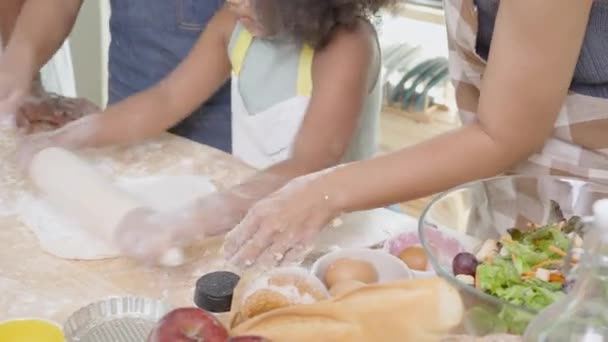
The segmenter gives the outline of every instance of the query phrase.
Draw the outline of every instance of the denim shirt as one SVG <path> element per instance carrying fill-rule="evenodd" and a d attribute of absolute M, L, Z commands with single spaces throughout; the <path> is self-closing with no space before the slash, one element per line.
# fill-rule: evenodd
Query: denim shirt
<path fill-rule="evenodd" d="M 224 0 L 111 0 L 111 13 L 110 24 L 111 42 L 109 52 L 109 103 L 112 104 L 154 85 L 170 73 L 188 54 L 211 18 L 223 5 Z M 227 152 L 231 152 L 230 87 L 227 83 L 214 96 L 182 122 L 170 130 L 174 133 Z"/>

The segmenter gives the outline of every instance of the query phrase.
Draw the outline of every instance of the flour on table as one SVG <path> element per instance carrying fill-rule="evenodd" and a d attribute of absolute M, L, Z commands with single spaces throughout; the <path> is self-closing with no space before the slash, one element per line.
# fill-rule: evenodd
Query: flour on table
<path fill-rule="evenodd" d="M 52 205 L 43 198 L 29 195 L 23 197 L 18 207 L 19 217 L 32 231 L 36 236 L 43 250 L 60 258 L 83 260 L 97 260 L 118 257 L 120 253 L 112 245 L 92 235 L 73 218 Z M 124 178 L 116 180 L 116 185 L 158 211 L 168 211 L 177 209 L 200 197 L 215 191 L 215 186 L 204 176 L 172 176 L 164 175 L 141 178 Z M 82 198 L 85 201 L 93 199 Z"/>

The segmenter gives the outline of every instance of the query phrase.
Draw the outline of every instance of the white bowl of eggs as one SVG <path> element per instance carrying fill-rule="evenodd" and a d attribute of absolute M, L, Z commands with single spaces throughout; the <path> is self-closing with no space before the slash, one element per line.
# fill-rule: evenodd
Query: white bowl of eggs
<path fill-rule="evenodd" d="M 324 283 L 332 296 L 337 296 L 341 294 L 365 285 L 370 284 L 388 282 L 403 279 L 410 279 L 415 276 L 410 269 L 400 260 L 394 256 L 382 250 L 362 249 L 343 249 L 325 255 L 317 260 L 312 267 L 311 272 Z"/>
<path fill-rule="evenodd" d="M 395 236 L 385 242 L 384 247 L 384 251 L 396 257 L 410 269 L 416 278 L 432 277 L 436 276 L 436 272 L 434 271 L 426 253 L 421 244 L 417 231 L 405 232 Z M 441 250 L 442 254 L 455 255 L 464 250 L 461 243 L 457 240 L 451 237 L 443 235 L 441 232 L 434 230 L 428 233 L 427 239 L 429 239 L 429 243 L 434 249 Z"/>

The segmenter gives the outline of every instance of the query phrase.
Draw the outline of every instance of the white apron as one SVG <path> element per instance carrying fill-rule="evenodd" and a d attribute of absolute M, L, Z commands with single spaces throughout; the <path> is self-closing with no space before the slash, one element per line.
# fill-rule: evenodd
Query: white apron
<path fill-rule="evenodd" d="M 263 169 L 289 158 L 291 153 L 292 147 L 307 110 L 310 101 L 312 90 L 312 78 L 311 74 L 314 51 L 310 46 L 304 45 L 301 53 L 298 74 L 297 92 L 296 96 L 276 104 L 261 112 L 253 113 L 249 112 L 240 91 L 239 75 L 249 48 L 253 39 L 252 35 L 246 30 L 242 30 L 230 53 L 233 67 L 231 92 L 232 118 L 232 145 L 233 155 L 255 168 Z"/>

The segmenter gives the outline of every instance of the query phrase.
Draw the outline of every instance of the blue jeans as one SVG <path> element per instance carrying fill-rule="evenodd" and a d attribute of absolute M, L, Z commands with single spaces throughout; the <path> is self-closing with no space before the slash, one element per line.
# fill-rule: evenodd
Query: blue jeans
<path fill-rule="evenodd" d="M 224 0 L 111 0 L 111 15 L 110 24 L 111 42 L 109 52 L 109 104 L 115 103 L 138 92 L 145 90 L 157 83 L 167 75 L 186 57 L 210 19 L 223 4 Z M 230 153 L 231 149 L 231 128 L 230 87 L 227 83 L 211 98 L 184 120 L 170 130 L 171 132 Z"/>

